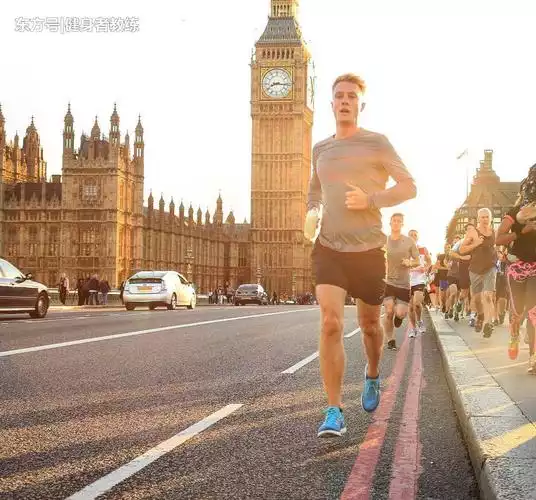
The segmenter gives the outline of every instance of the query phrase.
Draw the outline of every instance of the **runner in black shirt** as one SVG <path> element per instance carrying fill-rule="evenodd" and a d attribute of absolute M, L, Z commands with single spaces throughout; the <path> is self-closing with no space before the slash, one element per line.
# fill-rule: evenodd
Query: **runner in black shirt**
<path fill-rule="evenodd" d="M 509 245 L 507 276 L 507 282 L 510 293 L 510 331 L 509 354 L 511 359 L 516 359 L 519 351 L 519 327 L 525 311 L 528 315 L 527 329 L 529 336 L 529 373 L 536 375 L 535 337 L 536 313 L 536 164 L 529 171 L 527 178 L 522 181 L 518 200 L 515 205 L 504 217 L 498 230 L 497 245 Z"/>

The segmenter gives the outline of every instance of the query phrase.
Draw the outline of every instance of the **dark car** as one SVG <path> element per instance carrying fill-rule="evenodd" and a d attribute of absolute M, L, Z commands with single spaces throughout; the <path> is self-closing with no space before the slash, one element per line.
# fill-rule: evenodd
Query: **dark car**
<path fill-rule="evenodd" d="M 257 284 L 241 284 L 237 289 L 234 296 L 234 302 L 235 306 L 248 304 L 253 303 L 260 305 L 268 305 L 269 301 L 269 297 L 261 285 Z"/>
<path fill-rule="evenodd" d="M 18 269 L 6 260 L 0 258 L 0 313 L 18 313 L 25 312 L 29 313 L 32 318 L 43 318 L 46 316 L 50 303 L 47 286 L 33 280 L 31 274 L 24 274 Z"/>

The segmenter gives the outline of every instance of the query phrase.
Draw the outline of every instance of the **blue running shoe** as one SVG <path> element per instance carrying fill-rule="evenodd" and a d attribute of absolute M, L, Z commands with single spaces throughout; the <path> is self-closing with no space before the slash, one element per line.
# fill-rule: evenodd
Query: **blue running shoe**
<path fill-rule="evenodd" d="M 325 419 L 321 426 L 319 427 L 317 437 L 339 437 L 343 435 L 347 430 L 344 422 L 344 417 L 340 407 L 330 406 L 324 412 L 326 415 Z"/>
<path fill-rule="evenodd" d="M 369 378 L 367 374 L 368 364 L 365 369 L 365 378 L 363 390 L 361 397 L 361 401 L 363 409 L 368 412 L 373 412 L 378 407 L 380 400 L 380 377 L 374 378 Z"/>

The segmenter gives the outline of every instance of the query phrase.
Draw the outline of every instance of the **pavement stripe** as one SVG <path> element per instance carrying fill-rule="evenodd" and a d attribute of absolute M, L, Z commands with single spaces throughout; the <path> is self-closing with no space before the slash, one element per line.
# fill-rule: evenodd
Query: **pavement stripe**
<path fill-rule="evenodd" d="M 399 434 L 397 440 L 389 493 L 389 500 L 407 500 L 416 498 L 418 490 L 418 482 L 421 471 L 420 461 L 421 457 L 421 443 L 419 437 L 419 422 L 421 389 L 423 381 L 422 344 L 422 339 L 419 335 L 415 340 L 411 373 L 406 394 Z"/>
<path fill-rule="evenodd" d="M 236 411 L 244 405 L 242 404 L 230 404 L 191 426 L 167 440 L 163 442 L 119 468 L 81 490 L 70 496 L 67 500 L 92 500 L 112 489 L 115 486 L 141 470 L 177 447 Z"/>
<path fill-rule="evenodd" d="M 281 372 L 283 374 L 292 374 L 307 364 L 316 359 L 319 355 L 319 351 L 316 352 L 305 358 L 289 368 Z M 343 336 L 346 338 L 350 338 L 362 330 L 358 328 L 347 334 Z"/>
<path fill-rule="evenodd" d="M 0 357 L 4 357 L 27 353 L 78 345 L 141 335 L 198 326 L 248 319 L 294 313 L 308 311 L 316 311 L 318 308 L 309 308 L 305 309 L 300 309 L 260 314 L 254 314 L 250 315 L 202 321 L 193 323 L 174 325 L 156 328 L 97 337 L 46 345 L 37 346 L 26 348 L 16 349 L 0 352 Z"/>
<path fill-rule="evenodd" d="M 309 356 L 287 369 L 281 372 L 283 374 L 292 374 L 307 364 L 314 360 L 319 356 L 319 352 L 317 350 L 316 352 Z"/>
<path fill-rule="evenodd" d="M 345 338 L 349 338 L 355 335 L 361 331 L 361 328 L 358 328 L 349 333 L 344 336 Z"/>
<path fill-rule="evenodd" d="M 387 390 L 382 392 L 380 405 L 373 415 L 373 421 L 370 425 L 363 442 L 360 446 L 358 456 L 349 476 L 340 500 L 364 500 L 370 498 L 370 492 L 381 450 L 384 441 L 389 419 L 396 401 L 396 397 L 401 383 L 404 372 L 409 349 L 409 343 L 406 330 L 405 339 L 397 355 L 394 368 L 390 377 Z"/>

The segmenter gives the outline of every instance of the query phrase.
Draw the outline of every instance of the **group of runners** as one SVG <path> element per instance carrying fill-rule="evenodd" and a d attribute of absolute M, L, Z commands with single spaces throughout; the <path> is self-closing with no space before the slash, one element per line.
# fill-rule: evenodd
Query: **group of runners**
<path fill-rule="evenodd" d="M 305 237 L 313 241 L 312 264 L 321 319 L 319 346 L 320 371 L 327 399 L 325 417 L 318 430 L 318 437 L 342 436 L 346 431 L 342 399 L 342 386 L 345 367 L 345 352 L 343 342 L 345 300 L 348 294 L 356 300 L 358 321 L 366 356 L 361 403 L 365 411 L 374 412 L 380 403 L 381 393 L 380 362 L 384 349 L 397 350 L 394 330 L 408 317 L 408 337 L 412 338 L 425 332 L 421 314 L 427 302 L 450 319 L 458 321 L 465 316 L 479 333 L 488 339 L 496 326 L 504 321 L 508 303 L 510 331 L 509 354 L 514 360 L 518 354 L 521 323 L 527 321 L 527 341 L 530 346 L 529 373 L 536 373 L 534 325 L 536 321 L 536 165 L 522 183 L 517 203 L 505 216 L 496 233 L 492 226 L 492 214 L 488 208 L 479 209 L 476 224 L 468 224 L 465 233 L 453 239 L 433 263 L 428 250 L 420 244 L 418 231 L 410 230 L 407 237 L 402 234 L 404 215 L 398 212 L 391 216 L 389 237 L 382 232 L 382 208 L 396 206 L 418 195 L 415 181 L 386 137 L 358 126 L 358 118 L 364 107 L 365 83 L 358 75 L 345 74 L 336 79 L 332 87 L 332 106 L 336 127 L 335 134 L 314 145 L 304 232 Z M 386 187 L 390 177 L 395 185 Z"/>

